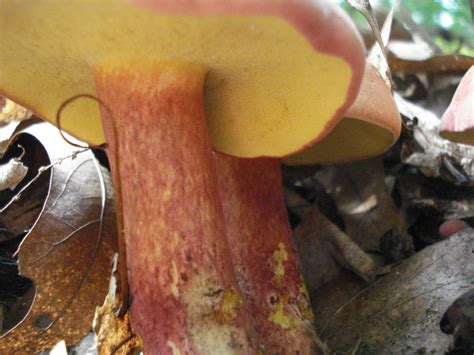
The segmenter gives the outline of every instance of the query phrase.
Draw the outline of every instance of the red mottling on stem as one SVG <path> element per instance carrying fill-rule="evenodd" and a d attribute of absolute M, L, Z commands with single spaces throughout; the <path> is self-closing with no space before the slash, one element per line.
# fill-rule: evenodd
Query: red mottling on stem
<path fill-rule="evenodd" d="M 313 318 L 304 284 L 299 269 L 299 264 L 292 240 L 292 235 L 285 207 L 279 161 L 271 158 L 259 159 L 249 159 L 235 158 L 216 153 L 214 154 L 228 237 L 232 258 L 241 290 L 263 340 L 265 351 L 271 354 L 277 353 L 288 354 L 311 354 L 317 351 L 316 336 L 312 327 Z"/>
<path fill-rule="evenodd" d="M 95 77 L 98 96 L 111 110 L 113 118 L 104 110 L 103 115 L 105 131 L 109 142 L 117 139 L 121 154 L 118 166 L 111 166 L 116 179 L 118 168 L 120 173 L 128 274 L 131 297 L 131 324 L 143 341 L 146 353 L 207 353 L 211 351 L 251 353 L 254 345 L 252 325 L 242 304 L 241 297 L 234 279 L 225 234 L 225 228 L 204 116 L 202 87 L 204 75 L 202 68 L 194 66 L 141 66 L 111 64 L 95 69 Z M 115 144 L 109 144 L 113 157 Z M 112 134 L 116 125 L 117 138 Z"/>

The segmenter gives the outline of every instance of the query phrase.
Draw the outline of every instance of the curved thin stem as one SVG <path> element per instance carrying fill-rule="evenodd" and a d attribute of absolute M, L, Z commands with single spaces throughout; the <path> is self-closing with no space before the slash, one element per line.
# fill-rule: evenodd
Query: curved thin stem
<path fill-rule="evenodd" d="M 120 151 L 120 146 L 118 142 L 118 133 L 117 128 L 112 111 L 104 101 L 93 95 L 84 93 L 75 95 L 64 101 L 60 106 L 56 114 L 56 122 L 60 135 L 65 141 L 73 146 L 84 148 L 100 149 L 104 150 L 108 147 L 107 143 L 96 145 L 89 145 L 85 147 L 70 141 L 64 134 L 61 127 L 61 114 L 65 107 L 74 101 L 83 98 L 90 99 L 97 102 L 100 107 L 104 108 L 109 116 L 113 126 L 114 144 L 114 163 L 117 179 L 114 180 L 116 192 L 116 203 L 117 207 L 116 211 L 119 255 L 120 260 L 119 264 L 121 270 L 120 275 L 121 285 L 122 303 L 120 307 L 117 311 L 118 316 L 123 317 L 127 312 L 129 305 L 129 291 L 126 268 L 126 248 L 124 230 L 124 225 L 122 209 L 122 194 L 121 177 L 119 161 Z"/>

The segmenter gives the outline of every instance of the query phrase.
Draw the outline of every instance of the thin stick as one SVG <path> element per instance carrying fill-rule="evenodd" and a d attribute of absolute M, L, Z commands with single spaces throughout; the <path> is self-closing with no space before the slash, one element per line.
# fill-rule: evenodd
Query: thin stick
<path fill-rule="evenodd" d="M 75 288 L 72 294 L 58 314 L 47 327 L 43 328 L 44 331 L 50 329 L 57 320 L 61 318 L 72 303 L 87 279 L 91 271 L 99 249 L 102 238 L 104 227 L 104 219 L 106 207 L 106 190 L 105 183 L 101 169 L 96 159 L 92 159 L 97 170 L 101 191 L 101 211 L 98 219 L 94 221 L 91 221 L 80 227 L 59 242 L 53 243 L 53 245 L 48 252 L 51 251 L 54 246 L 58 245 L 65 241 L 81 230 L 94 223 L 99 223 L 99 229 L 96 240 L 96 243 L 88 264 L 86 271 L 81 280 Z"/>
<path fill-rule="evenodd" d="M 65 157 L 59 158 L 55 162 L 48 165 L 40 167 L 35 177 L 34 177 L 16 194 L 0 209 L 0 214 L 4 213 L 12 204 L 20 198 L 22 193 L 28 189 L 32 184 L 40 178 L 43 173 L 49 170 L 55 166 L 60 164 L 66 159 L 73 158 L 79 154 L 84 153 L 87 149 L 82 150 L 73 152 L 73 153 Z"/>
<path fill-rule="evenodd" d="M 67 105 L 80 98 L 87 98 L 97 102 L 100 107 L 104 108 L 109 116 L 112 123 L 114 139 L 114 148 L 115 152 L 114 157 L 114 163 L 116 171 L 116 175 L 117 179 L 114 179 L 116 192 L 116 203 L 117 207 L 116 212 L 119 255 L 119 261 L 121 288 L 122 300 L 122 304 L 117 311 L 118 316 L 123 317 L 128 311 L 130 299 L 129 294 L 129 289 L 127 277 L 126 258 L 126 244 L 124 232 L 124 224 L 122 208 L 122 196 L 121 177 L 119 161 L 120 151 L 120 146 L 118 142 L 118 132 L 115 120 L 112 111 L 102 100 L 95 96 L 90 94 L 79 94 L 71 97 L 63 102 L 60 106 L 56 114 L 56 124 L 63 139 L 70 144 L 77 147 L 81 147 L 81 146 L 69 140 L 63 133 L 61 126 L 61 113 Z M 104 150 L 109 147 L 106 143 L 99 145 L 88 145 L 87 148 L 101 149 Z"/>

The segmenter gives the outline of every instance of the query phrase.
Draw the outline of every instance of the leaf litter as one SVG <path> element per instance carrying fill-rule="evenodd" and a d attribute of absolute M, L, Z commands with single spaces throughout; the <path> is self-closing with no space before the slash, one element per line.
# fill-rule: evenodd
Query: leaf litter
<path fill-rule="evenodd" d="M 73 344 L 81 339 L 91 327 L 96 305 L 102 303 L 107 293 L 111 267 L 112 256 L 116 251 L 113 193 L 108 172 L 100 166 L 90 150 L 79 150 L 62 141 L 56 128 L 46 123 L 32 125 L 11 138 L 10 146 L 27 136 L 43 146 L 48 158 L 48 163 L 37 168 L 35 174 L 15 191 L 13 196 L 2 206 L 2 218 L 9 215 L 38 182 L 47 183 L 47 195 L 37 218 L 28 229 L 12 259 L 17 262 L 20 275 L 32 281 L 32 287 L 27 291 L 30 295 L 31 308 L 27 310 L 20 322 L 3 329 L 3 335 L 0 344 L 0 352 L 18 351 L 23 352 L 41 351 L 53 347 L 59 340 L 65 340 L 67 344 Z"/>
<path fill-rule="evenodd" d="M 399 142 L 379 160 L 380 167 L 368 162 L 332 166 L 284 168 L 288 209 L 293 222 L 295 238 L 302 261 L 302 267 L 316 316 L 316 326 L 319 336 L 336 353 L 428 353 L 473 354 L 474 272 L 474 233 L 469 229 L 449 237 L 439 235 L 438 229 L 445 220 L 459 220 L 474 223 L 472 176 L 474 172 L 474 147 L 453 143 L 441 138 L 438 133 L 439 121 L 450 100 L 462 74 L 474 64 L 474 58 L 458 54 L 443 54 L 423 29 L 412 21 L 406 10 L 394 7 L 385 22 L 402 23 L 415 34 L 412 39 L 387 39 L 390 25 L 384 26 L 383 33 L 374 37 L 382 40 L 393 77 L 395 97 L 405 127 Z M 375 281 L 362 278 L 357 268 L 353 270 L 335 257 L 328 242 L 327 232 L 334 234 L 344 233 L 374 262 Z M 329 228 L 322 232 L 313 222 L 316 209 L 328 217 Z M 382 76 L 386 71 L 379 44 L 375 45 L 373 59 Z M 350 1 L 363 10 L 374 26 L 374 16 L 368 1 Z M 311 235 L 313 242 L 303 241 Z"/>

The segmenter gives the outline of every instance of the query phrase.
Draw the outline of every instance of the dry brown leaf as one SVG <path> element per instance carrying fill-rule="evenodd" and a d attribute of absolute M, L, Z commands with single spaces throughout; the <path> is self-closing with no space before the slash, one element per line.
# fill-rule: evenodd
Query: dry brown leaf
<path fill-rule="evenodd" d="M 322 340 L 329 343 L 333 351 L 350 351 L 359 343 L 359 353 L 378 354 L 411 354 L 424 349 L 427 353 L 445 353 L 453 339 L 441 331 L 440 322 L 445 311 L 455 299 L 472 287 L 474 280 L 474 264 L 473 260 L 474 240 L 474 230 L 467 229 L 443 241 L 426 248 L 407 260 L 388 275 L 359 292 L 356 284 L 340 279 L 325 290 L 320 290 L 314 306 L 319 317 L 317 326 Z M 346 297 L 350 294 L 354 295 L 354 289 L 357 294 L 351 298 Z"/>
<path fill-rule="evenodd" d="M 294 230 L 294 238 L 300 259 L 302 273 L 308 290 L 311 295 L 324 284 L 338 277 L 341 272 L 341 267 L 350 270 L 354 272 L 366 281 L 373 281 L 375 277 L 374 266 L 372 259 L 351 240 L 347 235 L 331 222 L 315 208 L 310 208 L 302 223 Z"/>
<path fill-rule="evenodd" d="M 19 159 L 14 158 L 9 161 L 5 164 L 0 164 L 0 190 L 11 189 L 9 190 L 14 190 L 18 185 L 27 175 L 28 169 Z"/>
<path fill-rule="evenodd" d="M 415 166 L 420 169 L 423 174 L 432 177 L 439 177 L 443 179 L 457 184 L 466 183 L 472 184 L 474 173 L 474 147 L 467 145 L 454 143 L 446 139 L 442 138 L 439 134 L 439 118 L 429 110 L 406 100 L 398 94 L 395 94 L 395 99 L 398 107 L 402 115 L 406 117 L 408 123 L 412 130 L 412 135 L 413 139 L 404 142 L 401 159 L 403 163 Z"/>
<path fill-rule="evenodd" d="M 401 208 L 407 217 L 407 223 L 417 242 L 417 246 L 421 246 L 439 241 L 443 238 L 438 231 L 441 224 L 447 220 L 452 220 L 465 219 L 474 217 L 474 188 L 471 186 L 458 186 L 440 179 L 435 179 L 426 177 L 420 173 L 416 174 L 401 174 L 397 179 L 397 193 L 401 198 L 402 204 Z"/>
<path fill-rule="evenodd" d="M 102 303 L 107 293 L 111 266 L 112 256 L 116 250 L 113 193 L 108 173 L 99 166 L 91 150 L 78 151 L 60 138 L 57 128 L 45 123 L 32 126 L 13 138 L 11 144 L 24 135 L 32 135 L 42 143 L 47 151 L 51 162 L 49 188 L 49 193 L 42 212 L 20 246 L 19 253 L 19 266 L 21 275 L 32 279 L 35 283 L 36 295 L 31 309 L 23 321 L 15 328 L 10 330 L 0 341 L 0 353 L 24 352 L 31 353 L 50 348 L 63 338 L 67 344 L 74 344 L 83 337 L 91 327 L 95 306 Z M 18 200 L 14 200 L 3 208 L 4 212 L 11 208 L 25 196 L 20 195 Z"/>
<path fill-rule="evenodd" d="M 32 180 L 37 174 L 38 169 L 49 164 L 49 160 L 48 155 L 42 144 L 33 136 L 28 134 L 24 134 L 17 137 L 14 143 L 10 145 L 8 151 L 2 156 L 0 151 L 0 164 L 5 164 L 12 160 L 17 160 L 23 164 L 28 168 L 28 172 L 16 188 L 12 192 L 10 189 L 0 190 L 0 216 L 1 225 L 12 234 L 16 236 L 22 234 L 31 227 L 36 220 L 43 206 L 47 196 L 50 176 L 50 170 L 46 171 L 26 190 L 22 193 L 22 197 L 4 211 L 1 210 L 2 206 L 4 206 L 23 188 L 25 184 Z"/>
<path fill-rule="evenodd" d="M 345 225 L 345 231 L 365 252 L 382 252 L 392 260 L 399 260 L 413 253 L 413 246 L 411 237 L 407 234 L 404 221 L 385 187 L 384 172 L 380 158 L 374 158 L 367 160 L 353 163 L 336 165 L 326 167 L 316 174 L 316 178 L 332 196 Z M 396 233 L 391 238 L 394 244 L 386 247 L 386 238 L 390 237 L 389 233 Z"/>
<path fill-rule="evenodd" d="M 109 295 L 102 306 L 97 308 L 94 323 L 94 330 L 97 336 L 97 349 L 99 354 L 107 355 L 110 354 L 123 355 L 138 354 L 143 347 L 140 339 L 132 330 L 129 321 L 129 314 L 127 313 L 122 317 L 118 317 L 115 313 Z"/>
<path fill-rule="evenodd" d="M 441 321 L 440 326 L 443 332 L 447 334 L 452 334 L 454 338 L 454 341 L 451 347 L 452 351 L 462 351 L 466 353 L 470 352 L 474 354 L 474 288 L 459 297 L 449 308 L 448 308 Z"/>
<path fill-rule="evenodd" d="M 390 67 L 393 73 L 428 73 L 432 74 L 453 73 L 463 73 L 469 69 L 470 67 L 474 65 L 474 57 L 457 54 L 435 56 L 425 60 L 408 60 L 399 58 L 393 54 L 389 54 L 388 59 Z"/>
<path fill-rule="evenodd" d="M 0 123 L 8 123 L 12 121 L 20 121 L 28 119 L 33 115 L 29 110 L 4 97 L 0 96 Z"/>

